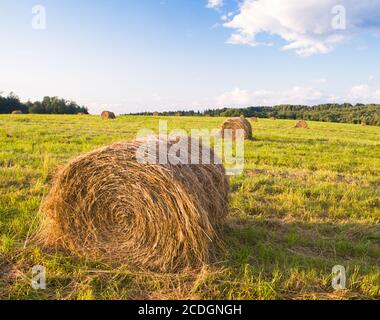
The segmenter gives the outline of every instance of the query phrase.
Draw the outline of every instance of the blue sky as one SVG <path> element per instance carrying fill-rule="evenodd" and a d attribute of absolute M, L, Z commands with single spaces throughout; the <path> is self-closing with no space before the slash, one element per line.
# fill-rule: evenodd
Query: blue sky
<path fill-rule="evenodd" d="M 64 1 L 0 0 L 0 90 L 5 94 L 13 90 L 23 101 L 41 99 L 45 94 L 74 100 L 89 107 L 91 112 L 97 113 L 106 108 L 118 113 L 186 109 L 204 109 L 210 107 L 260 105 L 283 103 L 312 104 L 326 102 L 380 102 L 380 0 L 351 1 L 309 0 L 308 5 L 302 0 L 289 0 L 286 7 L 281 7 L 285 2 L 281 0 L 223 0 L 144 0 L 98 0 Z M 347 22 L 344 30 L 332 30 L 330 21 L 336 16 L 330 12 L 335 5 L 344 3 Z M 46 11 L 46 29 L 40 30 L 32 27 L 35 16 L 31 8 L 41 4 Z"/>

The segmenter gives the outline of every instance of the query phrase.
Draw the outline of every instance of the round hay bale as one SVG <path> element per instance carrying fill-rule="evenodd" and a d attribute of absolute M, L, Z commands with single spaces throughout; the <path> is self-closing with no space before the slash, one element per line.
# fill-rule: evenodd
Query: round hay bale
<path fill-rule="evenodd" d="M 116 119 L 116 117 L 114 113 L 109 111 L 104 111 L 101 113 L 101 117 L 103 120 L 112 119 Z"/>
<path fill-rule="evenodd" d="M 62 168 L 56 175 L 49 193 L 42 206 L 45 222 L 38 238 L 42 241 L 43 246 L 59 248 L 80 256 L 116 264 L 125 264 L 149 270 L 166 272 L 186 268 L 197 268 L 211 261 L 220 245 L 220 230 L 227 212 L 229 186 L 223 165 L 209 164 L 144 164 L 137 161 L 136 153 L 145 142 L 135 140 L 128 142 L 120 142 L 91 152 L 78 157 Z M 171 140 L 166 142 L 169 150 L 175 143 Z M 156 160 L 160 152 L 166 156 L 170 153 L 161 150 L 156 153 Z M 158 146 L 160 139 L 154 138 L 153 143 Z"/>
<path fill-rule="evenodd" d="M 254 117 L 251 117 L 250 120 L 252 122 L 258 122 L 258 118 Z"/>
<path fill-rule="evenodd" d="M 240 117 L 236 118 L 229 118 L 222 124 L 221 131 L 222 136 L 224 139 L 226 132 L 224 131 L 229 129 L 232 130 L 232 139 L 235 140 L 236 138 L 236 130 L 240 129 L 244 130 L 244 139 L 247 140 L 251 140 L 252 138 L 252 127 L 250 123 L 245 118 Z"/>
<path fill-rule="evenodd" d="M 154 112 L 153 115 L 154 116 L 156 117 L 160 115 L 159 112 Z"/>
<path fill-rule="evenodd" d="M 307 129 L 308 127 L 308 125 L 306 121 L 302 120 L 298 121 L 295 127 L 296 128 L 300 128 Z"/>
<path fill-rule="evenodd" d="M 176 117 L 181 117 L 182 115 L 182 113 L 178 112 L 176 113 L 175 114 Z"/>
<path fill-rule="evenodd" d="M 274 117 L 271 117 L 270 120 L 274 120 L 272 121 L 278 120 Z"/>
<path fill-rule="evenodd" d="M 22 114 L 24 113 L 20 110 L 16 110 L 11 113 L 15 115 Z"/>

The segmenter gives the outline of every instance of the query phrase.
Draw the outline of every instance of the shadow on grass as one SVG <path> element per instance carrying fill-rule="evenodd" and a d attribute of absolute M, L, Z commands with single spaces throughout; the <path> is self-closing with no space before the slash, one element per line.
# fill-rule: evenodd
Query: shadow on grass
<path fill-rule="evenodd" d="M 0 298 L 4 299 L 350 299 L 375 299 L 379 297 L 380 283 L 379 259 L 380 255 L 380 238 L 379 229 L 376 225 L 360 224 L 308 223 L 275 219 L 265 219 L 252 217 L 248 219 L 230 218 L 225 233 L 225 251 L 223 257 L 216 263 L 204 267 L 200 270 L 192 270 L 171 274 L 164 274 L 132 270 L 125 266 L 117 268 L 99 263 L 77 259 L 60 253 L 50 254 L 42 252 L 37 248 L 28 248 L 6 263 L 1 265 L 1 270 L 7 274 L 0 279 Z M 47 270 L 47 289 L 39 291 L 33 290 L 30 285 L 32 275 L 29 269 L 36 264 L 43 264 Z M 345 266 L 347 273 L 347 291 L 335 292 L 331 286 L 332 268 L 336 265 Z"/>

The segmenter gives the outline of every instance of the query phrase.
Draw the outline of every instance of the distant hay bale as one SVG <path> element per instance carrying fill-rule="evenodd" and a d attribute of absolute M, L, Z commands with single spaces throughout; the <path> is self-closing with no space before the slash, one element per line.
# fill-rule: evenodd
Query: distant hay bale
<path fill-rule="evenodd" d="M 101 117 L 103 120 L 110 119 L 116 119 L 116 117 L 114 113 L 109 111 L 104 111 L 101 113 Z"/>
<path fill-rule="evenodd" d="M 258 118 L 254 117 L 250 117 L 252 118 L 248 119 L 252 122 L 258 122 Z"/>
<path fill-rule="evenodd" d="M 298 121 L 295 127 L 296 128 L 300 128 L 307 129 L 308 127 L 308 125 L 306 121 L 302 120 Z"/>
<path fill-rule="evenodd" d="M 84 113 L 80 112 L 78 113 L 76 114 L 78 115 L 84 115 Z"/>
<path fill-rule="evenodd" d="M 232 130 L 232 139 L 235 140 L 236 138 L 236 130 L 240 129 L 244 130 L 244 139 L 247 140 L 251 140 L 252 138 L 252 127 L 250 123 L 243 117 L 240 117 L 236 118 L 230 118 L 225 121 L 222 125 L 221 129 L 221 133 L 223 138 L 225 137 L 226 131 L 224 131 L 229 129 Z"/>
<path fill-rule="evenodd" d="M 278 119 L 274 118 L 276 117 L 271 117 L 270 120 L 274 120 L 273 121 Z"/>
<path fill-rule="evenodd" d="M 20 110 L 16 110 L 11 113 L 15 115 L 22 114 L 24 113 Z"/>
<path fill-rule="evenodd" d="M 229 186 L 223 165 L 215 164 L 144 164 L 137 161 L 136 152 L 143 145 L 142 141 L 135 140 L 128 142 L 119 142 L 77 157 L 61 169 L 56 175 L 49 193 L 42 206 L 44 222 L 38 238 L 44 247 L 61 249 L 86 258 L 99 260 L 114 264 L 124 264 L 149 270 L 166 272 L 187 268 L 197 268 L 213 260 L 219 247 L 221 227 L 227 214 Z M 167 142 L 169 151 L 175 141 L 171 140 Z M 158 138 L 154 138 L 152 143 L 158 146 Z M 198 158 L 202 159 L 202 148 Z M 210 150 L 212 157 L 214 153 Z"/>
<path fill-rule="evenodd" d="M 176 117 L 180 117 L 183 115 L 179 112 L 178 112 L 176 113 L 175 114 Z"/>
<path fill-rule="evenodd" d="M 159 112 L 154 112 L 153 115 L 154 116 L 156 117 L 160 115 Z"/>

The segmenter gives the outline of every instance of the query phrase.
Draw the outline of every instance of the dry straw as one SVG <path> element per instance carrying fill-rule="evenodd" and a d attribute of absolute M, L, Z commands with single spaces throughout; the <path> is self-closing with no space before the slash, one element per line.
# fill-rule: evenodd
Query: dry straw
<path fill-rule="evenodd" d="M 19 110 L 16 110 L 11 113 L 15 115 L 19 114 L 23 114 L 23 112 Z"/>
<path fill-rule="evenodd" d="M 254 117 L 250 117 L 252 118 L 248 119 L 252 122 L 258 122 L 258 118 Z"/>
<path fill-rule="evenodd" d="M 295 127 L 296 128 L 300 128 L 307 129 L 308 127 L 308 125 L 306 121 L 302 120 L 298 121 Z"/>
<path fill-rule="evenodd" d="M 116 119 L 116 117 L 114 113 L 109 111 L 104 111 L 101 113 L 101 117 L 103 120 L 112 119 Z"/>
<path fill-rule="evenodd" d="M 220 231 L 227 212 L 229 188 L 223 165 L 211 164 L 142 164 L 137 161 L 136 152 L 144 143 L 136 140 L 128 142 L 119 142 L 78 157 L 61 169 L 56 176 L 51 189 L 43 205 L 44 221 L 42 230 L 38 236 L 44 246 L 66 250 L 82 257 L 104 261 L 113 264 L 124 264 L 149 270 L 166 272 L 186 268 L 196 268 L 213 260 L 220 246 Z M 167 141 L 168 149 L 173 145 L 175 141 Z M 162 149 L 154 155 L 158 158 L 159 152 L 168 155 Z M 155 137 L 153 144 L 158 146 L 159 140 Z M 212 159 L 215 154 L 210 150 Z"/>
<path fill-rule="evenodd" d="M 229 131 L 227 130 L 232 130 L 232 139 L 235 140 L 236 138 L 236 131 L 241 128 L 244 132 L 244 139 L 247 140 L 251 140 L 252 138 L 252 127 L 248 120 L 243 117 L 238 117 L 236 118 L 230 118 L 225 121 L 222 125 L 221 129 L 222 137 L 225 137 L 225 134 Z"/>

